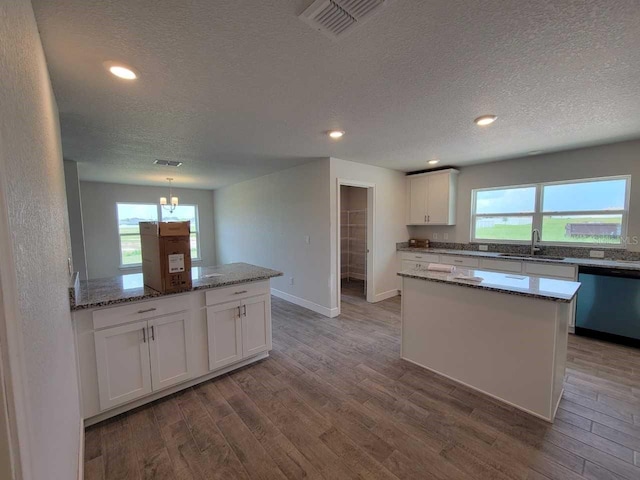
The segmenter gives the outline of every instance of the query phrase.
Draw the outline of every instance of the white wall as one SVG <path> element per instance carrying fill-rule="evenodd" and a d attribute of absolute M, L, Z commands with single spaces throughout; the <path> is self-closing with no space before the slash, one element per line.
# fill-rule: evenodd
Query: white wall
<path fill-rule="evenodd" d="M 407 241 L 408 233 L 405 223 L 405 174 L 397 171 L 338 159 L 331 158 L 330 188 L 331 244 L 331 277 L 334 278 L 338 272 L 337 251 L 337 227 L 339 220 L 336 204 L 337 200 L 337 179 L 344 179 L 375 184 L 374 229 L 374 235 L 375 241 L 373 266 L 368 264 L 368 268 L 373 268 L 374 278 L 374 300 L 381 300 L 397 294 L 397 285 L 396 242 Z M 331 296 L 332 308 L 336 308 L 338 304 L 335 282 L 333 283 Z"/>
<path fill-rule="evenodd" d="M 84 227 L 86 255 L 89 279 L 104 278 L 141 271 L 140 268 L 121 270 L 119 265 L 120 259 L 116 203 L 121 202 L 158 203 L 160 196 L 168 197 L 168 187 L 139 186 L 80 181 Z M 172 193 L 179 198 L 180 204 L 197 204 L 199 214 L 200 248 L 201 261 L 195 265 L 207 266 L 216 265 L 213 213 L 213 196 L 211 190 L 182 189 L 175 188 Z"/>
<path fill-rule="evenodd" d="M 39 36 L 31 5 L 28 0 L 4 0 L 0 5 L 0 70 L 2 77 L 0 92 L 0 190 L 1 196 L 0 234 L 3 256 L 0 265 L 4 309 L 9 303 L 15 307 L 14 315 L 6 317 L 6 328 L 11 331 L 7 345 L 13 386 L 21 381 L 22 388 L 11 393 L 22 397 L 17 406 L 21 416 L 19 436 L 20 440 L 23 473 L 30 471 L 33 479 L 72 479 L 77 477 L 81 417 L 80 413 L 73 333 L 69 308 L 67 259 L 69 250 L 67 211 L 57 108 L 51 87 Z"/>
<path fill-rule="evenodd" d="M 82 212 L 80 186 L 77 162 L 69 160 L 64 160 L 64 170 L 70 234 L 72 253 L 73 269 L 78 272 L 81 280 L 87 280 L 87 271 Z"/>
<path fill-rule="evenodd" d="M 458 183 L 457 206 L 457 225 L 447 227 L 408 227 L 411 237 L 434 239 L 434 233 L 438 234 L 436 241 L 444 241 L 466 243 L 470 242 L 471 193 L 473 189 L 502 186 L 618 175 L 632 175 L 628 232 L 629 237 L 640 236 L 640 160 L 640 141 L 633 141 L 528 157 L 517 159 L 483 164 L 461 168 Z M 628 250 L 640 251 L 640 245 L 630 244 Z M 444 233 L 448 233 L 448 240 L 443 239 Z"/>
<path fill-rule="evenodd" d="M 272 279 L 272 287 L 289 299 L 328 315 L 331 309 L 330 285 L 331 270 L 330 266 L 329 159 L 320 159 L 310 163 L 247 181 L 214 191 L 214 212 L 217 252 L 219 263 L 246 262 L 283 271 L 285 276 Z M 305 236 L 309 236 L 310 244 L 305 243 Z M 290 286 L 290 278 L 294 278 L 294 284 Z"/>

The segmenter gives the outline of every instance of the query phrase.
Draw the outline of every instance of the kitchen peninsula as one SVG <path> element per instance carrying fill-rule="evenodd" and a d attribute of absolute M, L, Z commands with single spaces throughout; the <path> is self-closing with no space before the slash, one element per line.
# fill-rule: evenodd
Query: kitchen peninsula
<path fill-rule="evenodd" d="M 281 272 L 244 263 L 235 263 L 214 267 L 193 267 L 192 272 L 193 289 L 180 293 L 162 294 L 143 285 L 142 273 L 80 282 L 69 291 L 76 340 L 84 425 L 91 425 L 136 407 L 267 357 L 271 348 L 271 319 L 270 278 L 281 276 Z"/>
<path fill-rule="evenodd" d="M 397 273 L 402 279 L 402 358 L 484 393 L 552 423 L 562 394 L 566 359 L 568 327 L 571 317 L 570 305 L 580 286 L 577 282 L 515 274 L 508 274 L 479 270 L 465 270 L 448 273 L 428 271 L 424 269 L 408 269 Z"/>

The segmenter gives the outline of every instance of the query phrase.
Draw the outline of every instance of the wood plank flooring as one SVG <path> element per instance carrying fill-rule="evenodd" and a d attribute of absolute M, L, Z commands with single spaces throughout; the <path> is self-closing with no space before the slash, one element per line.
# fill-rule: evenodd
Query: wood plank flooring
<path fill-rule="evenodd" d="M 399 297 L 368 305 L 360 295 L 350 297 L 348 285 L 343 290 L 342 316 L 332 320 L 273 297 L 273 351 L 269 359 L 86 429 L 85 479 L 441 479 L 570 479 L 640 479 L 640 351 L 570 335 L 566 389 L 555 424 L 550 425 L 399 359 Z"/>

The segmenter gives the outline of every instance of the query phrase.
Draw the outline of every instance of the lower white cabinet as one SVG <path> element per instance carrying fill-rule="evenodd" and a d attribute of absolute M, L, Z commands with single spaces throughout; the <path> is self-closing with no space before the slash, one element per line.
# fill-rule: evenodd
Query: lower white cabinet
<path fill-rule="evenodd" d="M 270 295 L 266 294 L 233 302 L 207 307 L 207 320 L 210 370 L 215 370 L 243 359 L 270 350 L 272 345 L 271 334 Z"/>
<path fill-rule="evenodd" d="M 96 331 L 94 335 L 95 342 L 100 408 L 104 410 L 142 397 L 152 392 L 152 387 L 149 349 L 147 341 L 147 321 L 143 321 Z"/>
<path fill-rule="evenodd" d="M 192 327 L 189 310 L 181 313 L 155 319 L 148 321 L 150 334 L 149 349 L 150 353 L 152 386 L 154 391 L 168 387 L 191 378 L 193 373 L 191 356 L 192 334 Z"/>
<path fill-rule="evenodd" d="M 131 401 L 188 379 L 192 376 L 190 350 L 192 339 L 191 334 L 190 311 L 167 316 L 99 330 L 94 333 L 98 379 L 100 407 L 103 410 Z"/>
<path fill-rule="evenodd" d="M 214 370 L 238 361 L 242 358 L 242 336 L 241 313 L 241 301 L 236 301 L 213 306 L 207 307 L 207 321 L 209 356 L 209 366 L 210 370 Z"/>

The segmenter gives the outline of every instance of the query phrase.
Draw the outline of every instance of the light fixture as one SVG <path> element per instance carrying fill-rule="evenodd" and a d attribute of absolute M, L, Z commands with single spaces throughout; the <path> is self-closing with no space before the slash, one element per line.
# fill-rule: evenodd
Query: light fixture
<path fill-rule="evenodd" d="M 167 201 L 167 197 L 160 197 L 160 205 L 165 209 L 169 211 L 169 213 L 173 213 L 177 207 L 179 203 L 177 196 L 173 196 L 172 191 L 171 183 L 173 180 L 173 178 L 167 177 L 169 184 L 169 192 L 170 204 L 168 205 Z"/>
<path fill-rule="evenodd" d="M 475 119 L 474 122 L 475 123 L 480 126 L 486 126 L 491 124 L 497 119 L 497 115 L 484 115 Z"/>
<path fill-rule="evenodd" d="M 126 80 L 134 80 L 138 78 L 137 73 L 131 68 L 115 62 L 107 61 L 109 62 L 104 62 L 104 65 L 110 73 L 119 78 Z"/>
<path fill-rule="evenodd" d="M 345 132 L 344 131 L 334 130 L 333 131 L 329 131 L 328 134 L 331 138 L 335 139 L 339 139 L 344 136 Z"/>
<path fill-rule="evenodd" d="M 435 165 L 439 163 L 441 161 L 437 159 L 433 159 L 428 161 L 428 164 L 433 165 Z"/>

